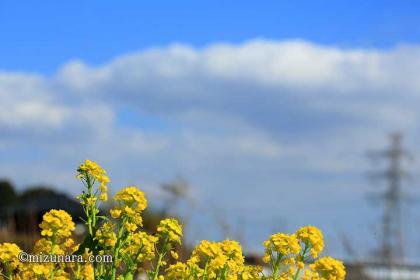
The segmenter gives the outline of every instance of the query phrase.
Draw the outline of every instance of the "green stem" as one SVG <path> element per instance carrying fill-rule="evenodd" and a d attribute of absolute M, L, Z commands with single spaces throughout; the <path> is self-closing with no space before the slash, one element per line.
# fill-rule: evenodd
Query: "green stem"
<path fill-rule="evenodd" d="M 136 265 L 138 264 L 137 259 L 138 261 L 138 258 L 142 252 L 144 247 L 143 243 L 142 245 L 133 259 L 133 264 L 130 264 L 128 268 L 128 270 L 134 274 L 136 269 Z"/>
<path fill-rule="evenodd" d="M 207 272 L 209 260 L 207 259 L 206 263 L 205 264 L 203 275 L 203 280 L 206 280 L 207 278 Z"/>
<path fill-rule="evenodd" d="M 157 265 L 155 271 L 153 275 L 153 280 L 156 280 L 158 277 L 159 272 L 161 264 L 163 258 L 163 254 L 160 253 L 158 259 Z"/>
<path fill-rule="evenodd" d="M 111 280 L 115 280 L 116 278 L 116 272 L 119 255 L 119 251 L 122 243 L 122 237 L 124 233 L 124 226 L 123 226 L 126 220 L 126 219 L 124 216 L 121 221 L 118 233 L 117 240 L 116 244 L 113 251 L 113 261 L 111 271 Z"/>
<path fill-rule="evenodd" d="M 299 278 L 297 278 L 299 275 L 301 268 L 298 268 L 294 277 L 293 280 L 297 280 Z"/>
<path fill-rule="evenodd" d="M 299 256 L 302 262 L 306 261 L 305 260 L 305 256 L 307 252 L 307 251 L 309 248 L 308 244 L 306 241 L 305 246 L 303 253 Z M 293 280 L 297 280 L 300 272 L 301 270 L 301 268 L 298 268 L 293 278 Z"/>
<path fill-rule="evenodd" d="M 87 209 L 88 217 L 88 221 L 89 233 L 93 238 L 93 231 L 94 227 L 96 224 L 96 220 L 95 205 L 88 205 Z M 92 194 L 92 190 L 93 188 L 90 175 L 87 172 L 85 175 L 87 187 L 88 189 L 88 198 L 91 198 L 95 196 Z"/>
<path fill-rule="evenodd" d="M 93 236 L 93 230 L 91 222 L 91 218 L 89 214 L 88 213 L 88 219 L 87 223 L 88 221 L 88 225 L 89 235 L 92 236 Z M 89 213 L 89 209 L 88 212 Z"/>
<path fill-rule="evenodd" d="M 75 280 L 79 280 L 80 276 L 80 271 L 81 267 L 79 263 L 77 263 L 77 267 L 76 271 L 75 275 L 76 274 Z"/>
<path fill-rule="evenodd" d="M 225 280 L 227 276 L 228 268 L 226 265 L 222 270 L 221 273 L 221 279 L 224 280 Z"/>
<path fill-rule="evenodd" d="M 280 264 L 279 266 L 282 257 L 281 255 L 277 253 L 277 256 L 275 261 L 272 265 L 273 269 L 273 280 L 277 280 L 279 276 L 280 266 Z"/>
<path fill-rule="evenodd" d="M 158 278 L 161 265 L 163 257 L 166 255 L 167 248 L 168 242 L 168 236 L 165 236 L 165 237 L 161 252 L 160 251 L 157 263 L 155 270 L 153 274 L 153 280 L 157 280 Z"/>
<path fill-rule="evenodd" d="M 91 205 L 87 205 L 88 223 L 89 233 L 93 241 L 94 237 L 94 230 L 96 226 L 96 213 L 95 204 Z M 93 193 L 92 192 L 93 186 L 93 182 L 91 181 L 91 177 L 86 171 L 85 177 L 88 190 L 88 198 L 90 198 L 94 197 Z M 94 263 L 93 264 L 94 270 L 93 268 L 94 279 L 96 279 L 97 269 L 97 265 L 98 264 Z"/>
<path fill-rule="evenodd" d="M 52 244 L 51 249 L 51 254 L 55 254 L 55 247 L 57 242 L 56 237 L 55 231 L 51 239 Z M 54 266 L 50 273 L 50 279 L 53 280 L 55 275 L 56 270 L 55 263 Z"/>

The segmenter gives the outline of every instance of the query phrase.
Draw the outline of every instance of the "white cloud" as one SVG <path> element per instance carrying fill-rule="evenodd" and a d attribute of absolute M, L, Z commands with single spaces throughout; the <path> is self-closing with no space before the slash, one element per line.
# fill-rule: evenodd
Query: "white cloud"
<path fill-rule="evenodd" d="M 402 129 L 412 140 L 419 136 L 420 81 L 416 75 L 420 65 L 420 46 L 400 46 L 386 50 L 344 49 L 319 45 L 303 41 L 283 41 L 254 40 L 241 44 L 215 44 L 201 49 L 177 44 L 168 47 L 144 50 L 118 57 L 103 65 L 93 66 L 81 61 L 68 62 L 51 77 L 26 73 L 0 73 L 0 151 L 5 156 L 0 160 L 1 174 L 15 178 L 20 185 L 49 181 L 64 189 L 75 185 L 72 171 L 77 163 L 89 157 L 108 165 L 116 186 L 130 182 L 144 182 L 151 186 L 180 174 L 191 180 L 203 202 L 226 204 L 233 203 L 229 208 L 238 210 L 234 215 L 240 215 L 244 205 L 260 206 L 271 213 L 287 212 L 296 203 L 301 210 L 295 212 L 297 222 L 305 219 L 305 211 L 318 207 L 320 215 L 329 214 L 326 197 L 336 199 L 338 203 L 360 205 L 361 176 L 367 167 L 364 157 L 365 150 L 382 146 L 387 132 Z M 310 201 L 301 202 L 304 193 L 310 194 Z M 238 191 L 242 196 L 240 202 L 235 202 Z M 287 202 L 279 203 L 282 197 L 287 197 Z M 318 221 L 326 224 L 327 217 Z"/>

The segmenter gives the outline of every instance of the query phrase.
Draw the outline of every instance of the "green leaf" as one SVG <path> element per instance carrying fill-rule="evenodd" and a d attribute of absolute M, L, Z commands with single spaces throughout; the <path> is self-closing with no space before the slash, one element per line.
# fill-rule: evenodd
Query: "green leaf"
<path fill-rule="evenodd" d="M 133 277 L 133 273 L 129 272 L 127 272 L 124 276 L 124 278 L 122 279 L 127 280 L 133 280 L 134 278 Z"/>
<path fill-rule="evenodd" d="M 85 249 L 87 248 L 90 249 L 93 254 L 97 254 L 99 251 L 99 246 L 98 241 L 93 239 L 92 236 L 88 235 L 87 235 L 84 240 L 80 245 L 78 249 L 74 254 L 79 255 L 81 255 L 85 253 Z"/>

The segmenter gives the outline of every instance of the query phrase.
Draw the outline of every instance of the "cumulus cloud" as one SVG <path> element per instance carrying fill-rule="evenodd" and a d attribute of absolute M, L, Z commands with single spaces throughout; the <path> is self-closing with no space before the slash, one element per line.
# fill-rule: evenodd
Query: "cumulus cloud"
<path fill-rule="evenodd" d="M 386 145 L 385 135 L 392 130 L 402 130 L 413 139 L 419 136 L 419 112 L 420 82 L 415 72 L 420 68 L 420 46 L 400 46 L 390 49 L 348 49 L 319 45 L 301 40 L 283 41 L 254 40 L 240 44 L 214 44 L 200 49 L 181 44 L 143 50 L 117 57 L 102 65 L 91 65 L 82 61 L 67 62 L 53 75 L 0 72 L 0 150 L 4 156 L 0 161 L 0 174 L 15 178 L 20 185 L 46 181 L 77 194 L 72 171 L 81 160 L 88 157 L 102 162 L 110 171 L 115 183 L 114 188 L 127 183 L 144 184 L 151 192 L 161 182 L 180 174 L 192 181 L 196 198 L 203 204 L 220 204 L 233 219 L 246 215 L 251 221 L 258 220 L 254 210 L 258 208 L 265 209 L 268 222 L 288 214 L 291 208 L 299 208 L 291 224 L 306 221 L 308 211 L 318 210 L 314 221 L 332 230 L 331 206 L 346 205 L 361 213 L 366 210 L 361 200 L 365 189 L 361 177 L 367 166 L 364 156 L 365 149 Z M 336 212 L 351 220 L 351 213 L 346 208 Z M 312 199 L 302 198 L 305 194 Z"/>

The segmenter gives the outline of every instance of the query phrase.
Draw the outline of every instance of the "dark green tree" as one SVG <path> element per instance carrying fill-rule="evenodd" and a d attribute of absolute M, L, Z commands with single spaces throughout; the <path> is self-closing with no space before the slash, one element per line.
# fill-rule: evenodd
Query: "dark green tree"
<path fill-rule="evenodd" d="M 0 179 L 0 207 L 4 207 L 9 206 L 17 202 L 18 197 L 15 191 L 13 184 L 9 181 L 5 179 Z"/>

